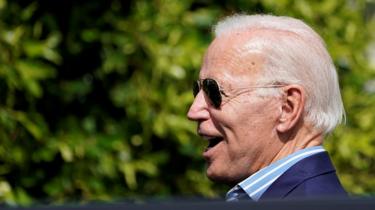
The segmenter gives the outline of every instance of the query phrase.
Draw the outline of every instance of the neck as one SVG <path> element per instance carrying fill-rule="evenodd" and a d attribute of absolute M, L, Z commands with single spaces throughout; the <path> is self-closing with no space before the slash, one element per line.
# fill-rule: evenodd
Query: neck
<path fill-rule="evenodd" d="M 310 147 L 322 145 L 323 141 L 323 133 L 318 131 L 311 126 L 303 124 L 300 128 L 297 133 L 292 132 L 284 135 L 279 139 L 284 142 L 284 144 L 280 150 L 275 156 L 271 162 L 273 162 L 272 163 L 285 157 L 299 150 L 304 149 Z"/>

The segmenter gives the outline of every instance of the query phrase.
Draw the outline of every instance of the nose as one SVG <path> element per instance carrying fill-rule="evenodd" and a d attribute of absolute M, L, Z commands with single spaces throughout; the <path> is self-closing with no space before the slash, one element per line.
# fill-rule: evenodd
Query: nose
<path fill-rule="evenodd" d="M 209 118 L 208 105 L 204 96 L 203 91 L 200 91 L 196 96 L 193 102 L 188 111 L 187 116 L 188 119 L 194 121 L 201 121 L 205 120 Z"/>

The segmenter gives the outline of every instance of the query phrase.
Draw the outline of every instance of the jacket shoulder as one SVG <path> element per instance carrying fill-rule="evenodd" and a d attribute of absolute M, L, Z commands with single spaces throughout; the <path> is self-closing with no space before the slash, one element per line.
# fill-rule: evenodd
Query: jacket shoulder
<path fill-rule="evenodd" d="M 285 194 L 284 198 L 299 198 L 303 197 L 310 198 L 314 198 L 340 197 L 347 196 L 346 192 L 342 186 L 335 172 L 326 173 L 315 176 L 304 180 L 293 188 L 286 194 Z"/>
<path fill-rule="evenodd" d="M 291 167 L 274 182 L 266 191 L 262 196 L 261 200 L 267 199 L 304 198 L 309 198 L 316 197 L 314 198 L 331 197 L 339 197 L 346 196 L 346 193 L 339 180 L 336 174 L 336 172 L 330 159 L 327 152 L 323 152 L 308 157 L 300 161 Z"/>

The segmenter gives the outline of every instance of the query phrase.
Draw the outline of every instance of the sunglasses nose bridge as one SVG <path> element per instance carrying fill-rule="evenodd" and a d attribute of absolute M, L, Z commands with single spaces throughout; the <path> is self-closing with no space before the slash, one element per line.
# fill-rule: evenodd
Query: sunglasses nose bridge
<path fill-rule="evenodd" d="M 199 81 L 195 81 L 193 84 L 193 93 L 194 97 L 196 97 L 198 93 L 199 93 L 201 89 L 201 85 Z"/>

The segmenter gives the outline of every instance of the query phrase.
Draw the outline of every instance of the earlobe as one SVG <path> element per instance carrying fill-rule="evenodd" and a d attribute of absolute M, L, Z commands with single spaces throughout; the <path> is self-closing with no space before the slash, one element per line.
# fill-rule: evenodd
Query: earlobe
<path fill-rule="evenodd" d="M 283 133 L 284 133 L 294 128 L 297 123 L 302 116 L 302 115 L 304 108 L 305 101 L 304 100 L 304 94 L 305 96 L 304 90 L 301 86 L 297 85 L 289 85 L 284 88 L 284 90 L 283 101 L 282 101 L 280 118 L 276 128 L 278 132 Z"/>

